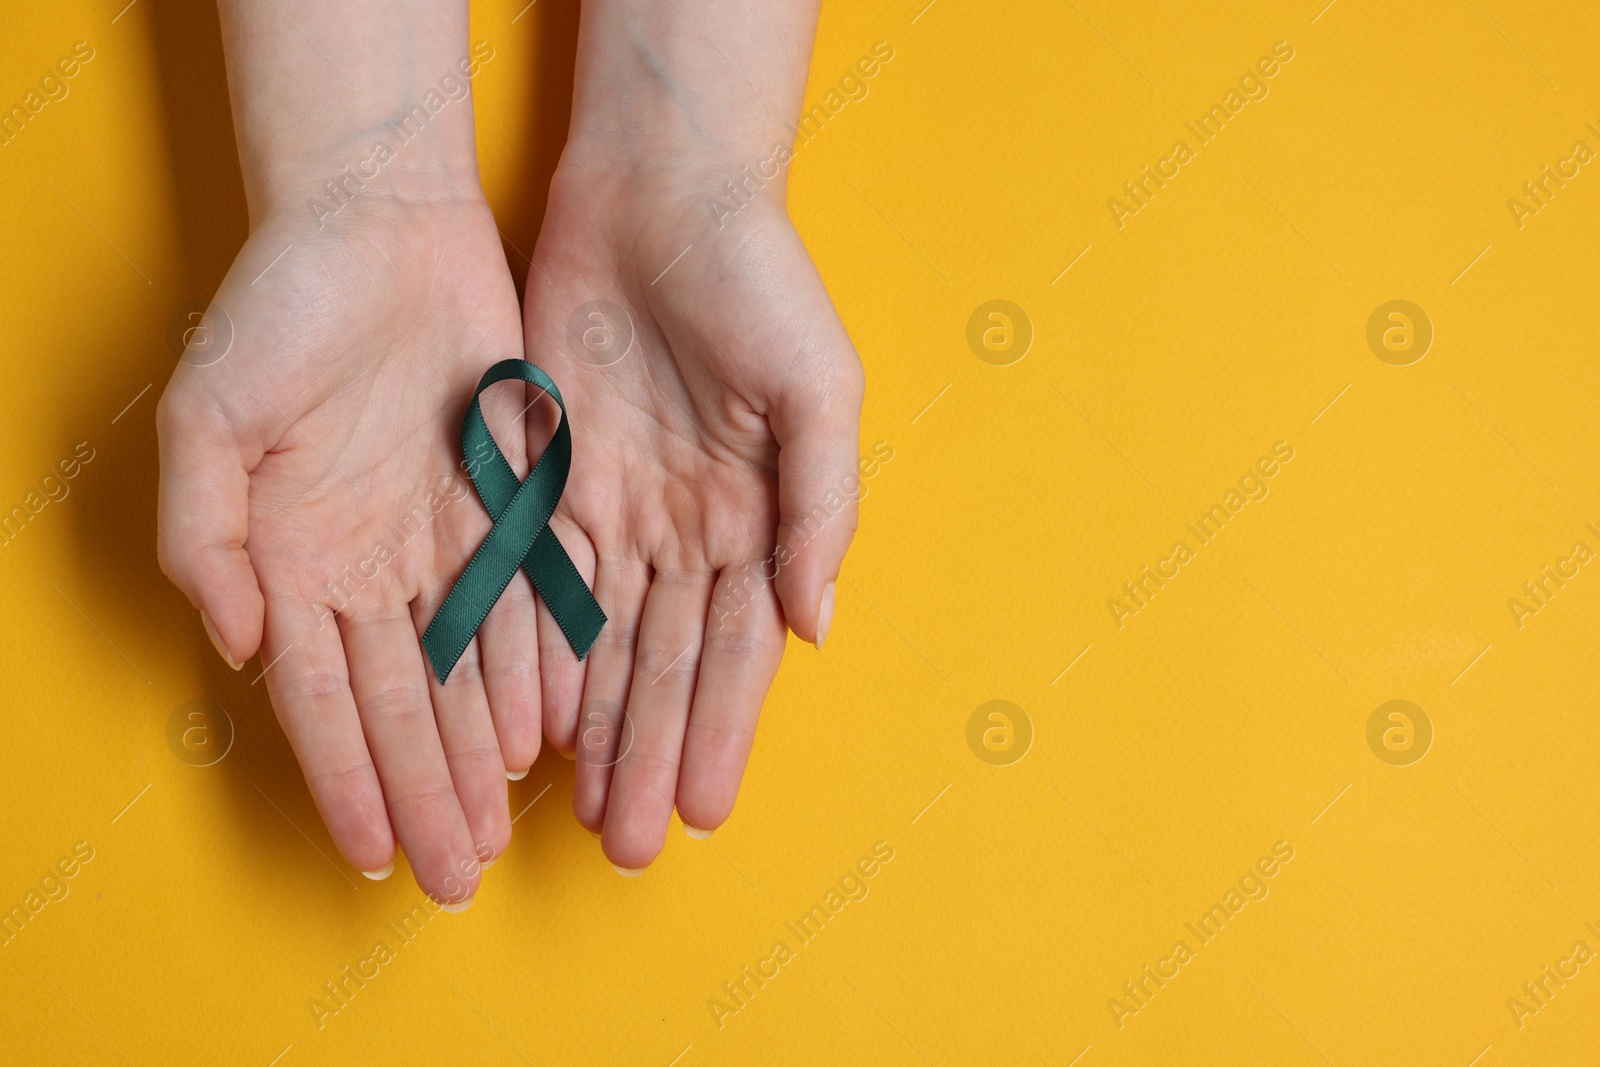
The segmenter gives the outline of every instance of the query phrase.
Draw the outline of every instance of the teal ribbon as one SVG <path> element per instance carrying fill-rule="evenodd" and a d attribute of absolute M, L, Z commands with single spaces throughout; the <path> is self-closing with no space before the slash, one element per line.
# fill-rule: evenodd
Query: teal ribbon
<path fill-rule="evenodd" d="M 608 620 L 548 523 L 566 485 L 571 463 L 571 436 L 564 402 L 553 380 L 533 363 L 511 358 L 495 364 L 482 376 L 463 422 L 461 437 L 466 469 L 483 504 L 495 523 L 450 591 L 420 641 L 442 685 L 520 566 L 525 571 L 580 661 L 585 658 Z M 520 482 L 494 441 L 483 416 L 479 399 L 489 386 L 513 378 L 536 385 L 550 395 L 561 409 L 561 417 L 553 438 L 527 478 Z"/>

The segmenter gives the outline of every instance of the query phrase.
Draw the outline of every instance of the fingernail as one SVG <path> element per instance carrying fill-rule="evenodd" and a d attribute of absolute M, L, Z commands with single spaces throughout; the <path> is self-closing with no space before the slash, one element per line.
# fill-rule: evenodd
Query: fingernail
<path fill-rule="evenodd" d="M 822 648 L 832 621 L 835 602 L 835 582 L 829 582 L 825 587 L 820 603 L 817 629 L 816 646 L 819 650 Z"/>
<path fill-rule="evenodd" d="M 613 864 L 614 868 L 620 875 L 630 878 L 638 877 L 644 873 L 645 868 L 633 869 L 626 868 Z"/>
<path fill-rule="evenodd" d="M 600 833 L 592 831 L 588 831 L 592 837 L 597 840 L 601 839 L 602 835 Z"/>
<path fill-rule="evenodd" d="M 519 781 L 525 778 L 528 774 L 531 768 L 525 768 L 519 772 L 507 771 L 506 774 L 507 779 L 511 781 Z"/>
<path fill-rule="evenodd" d="M 561 757 L 569 761 L 575 761 L 575 751 L 571 753 L 561 751 L 560 753 Z"/>
<path fill-rule="evenodd" d="M 241 671 L 243 664 L 234 661 L 207 612 L 201 610 L 200 615 L 205 630 L 214 647 L 228 665 L 235 671 Z"/>
<path fill-rule="evenodd" d="M 480 870 L 486 870 L 492 867 L 497 862 L 500 857 L 496 856 L 486 861 L 482 861 L 480 864 Z"/>
<path fill-rule="evenodd" d="M 690 826 L 686 823 L 682 825 L 685 832 L 689 837 L 698 840 L 705 840 L 710 838 L 715 830 L 706 829 L 704 830 Z"/>
<path fill-rule="evenodd" d="M 370 880 L 379 881 L 386 879 L 392 874 L 395 865 L 393 860 L 382 868 L 370 871 L 362 871 L 361 873 Z"/>
<path fill-rule="evenodd" d="M 474 898 L 470 897 L 462 901 L 454 903 L 441 903 L 442 910 L 452 913 L 460 913 L 466 910 L 470 905 Z"/>

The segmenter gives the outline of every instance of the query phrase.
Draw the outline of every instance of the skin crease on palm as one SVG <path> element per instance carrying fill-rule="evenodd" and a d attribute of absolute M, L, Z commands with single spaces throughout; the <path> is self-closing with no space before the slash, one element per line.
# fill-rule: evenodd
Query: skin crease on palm
<path fill-rule="evenodd" d="M 747 161 L 770 155 L 777 115 L 797 111 L 816 14 L 814 4 L 590 0 L 584 8 L 573 122 L 519 307 L 499 235 L 476 180 L 469 99 L 435 122 L 382 177 L 319 227 L 304 210 L 304 191 L 339 168 L 377 125 L 324 106 L 328 74 L 271 12 L 220 2 L 252 233 L 213 301 L 230 319 L 235 340 L 222 360 L 180 362 L 158 409 L 162 463 L 159 556 L 231 665 L 260 653 L 270 696 L 334 842 L 351 865 L 382 878 L 400 847 L 425 892 L 455 910 L 466 906 L 511 838 L 507 779 L 526 773 L 544 739 L 575 760 L 573 812 L 624 874 L 644 868 L 660 853 L 673 809 L 698 837 L 730 816 L 763 700 L 784 651 L 786 630 L 820 645 L 833 611 L 833 583 L 851 537 L 862 377 L 858 358 L 784 209 L 781 177 L 723 224 L 706 205 Z M 496 360 L 519 356 L 539 364 L 561 387 L 574 434 L 573 470 L 551 524 L 610 619 L 590 656 L 580 663 L 524 575 L 517 574 L 444 686 L 433 677 L 417 639 L 491 524 L 460 466 L 459 425 L 480 374 Z M 283 0 L 285 22 L 355 38 L 340 55 L 408 55 L 416 69 L 355 71 L 376 119 L 468 53 L 464 6 L 452 0 L 411 0 L 413 24 L 372 0 L 335 13 L 308 0 Z M 560 412 L 538 389 L 501 383 L 482 398 L 495 439 L 520 478 L 547 442 Z M 569 344 L 569 319 L 594 299 L 624 308 L 634 339 L 623 357 L 602 367 Z M 755 95 L 689 19 L 722 32 L 725 46 L 762 57 L 774 85 Z M 844 493 L 848 505 L 815 530 L 819 505 Z M 396 533 L 417 508 L 434 517 L 403 540 Z M 774 580 L 751 580 L 780 544 Z"/>

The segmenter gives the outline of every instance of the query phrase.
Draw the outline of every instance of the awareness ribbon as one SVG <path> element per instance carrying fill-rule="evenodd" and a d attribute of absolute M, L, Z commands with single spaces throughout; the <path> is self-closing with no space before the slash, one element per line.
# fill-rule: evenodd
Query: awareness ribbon
<path fill-rule="evenodd" d="M 564 402 L 553 380 L 533 363 L 513 358 L 496 363 L 482 376 L 463 422 L 461 437 L 466 470 L 493 522 L 492 528 L 448 594 L 420 641 L 442 685 L 520 566 L 524 569 L 580 661 L 587 655 L 608 620 L 548 523 L 565 487 L 571 463 L 571 436 Z M 479 398 L 489 386 L 513 378 L 532 384 L 550 394 L 562 411 L 554 436 L 527 478 L 520 482 L 495 443 L 482 414 Z"/>

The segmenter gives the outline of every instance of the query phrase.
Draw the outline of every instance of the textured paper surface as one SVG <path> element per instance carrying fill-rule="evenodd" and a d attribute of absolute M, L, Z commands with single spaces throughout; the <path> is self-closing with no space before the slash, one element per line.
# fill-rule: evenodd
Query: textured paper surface
<path fill-rule="evenodd" d="M 212 292 L 246 231 L 214 12 L 203 2 L 108 2 L 17 10 L 7 20 L 0 103 L 18 102 L 81 40 L 95 57 L 0 150 L 7 403 L 0 424 L 0 506 L 23 505 L 65 461 L 77 474 L 0 551 L 0 666 L 10 737 L 0 758 L 0 906 L 25 907 L 58 862 L 75 873 L 0 948 L 6 1062 L 814 1064 L 1572 1064 L 1590 1061 L 1600 992 L 1596 651 L 1600 566 L 1573 549 L 1600 551 L 1594 276 L 1600 228 L 1600 152 L 1600 12 L 1582 3 L 1064 3 L 826 4 L 806 99 L 824 110 L 793 162 L 790 207 L 869 370 L 862 449 L 882 443 L 825 653 L 795 643 L 772 692 L 736 814 L 708 843 L 678 832 L 645 877 L 620 879 L 568 811 L 573 768 L 548 751 L 512 792 L 515 840 L 469 911 L 402 927 L 421 897 L 406 873 L 371 884 L 337 859 L 251 665 L 230 673 L 154 562 L 155 404 L 172 363 L 171 316 Z M 567 120 L 576 4 L 481 3 L 471 33 L 496 49 L 475 87 L 485 183 L 510 245 L 530 250 Z M 228 733 L 220 719 L 185 719 L 194 700 L 226 709 L 232 745 L 209 767 L 179 759 Z M 881 41 L 893 50 L 858 99 L 828 93 Z M 828 897 L 865 857 L 864 898 Z M 792 927 L 816 905 L 828 918 L 807 942 Z M 1194 134 L 1215 105 L 1227 122 Z"/>

